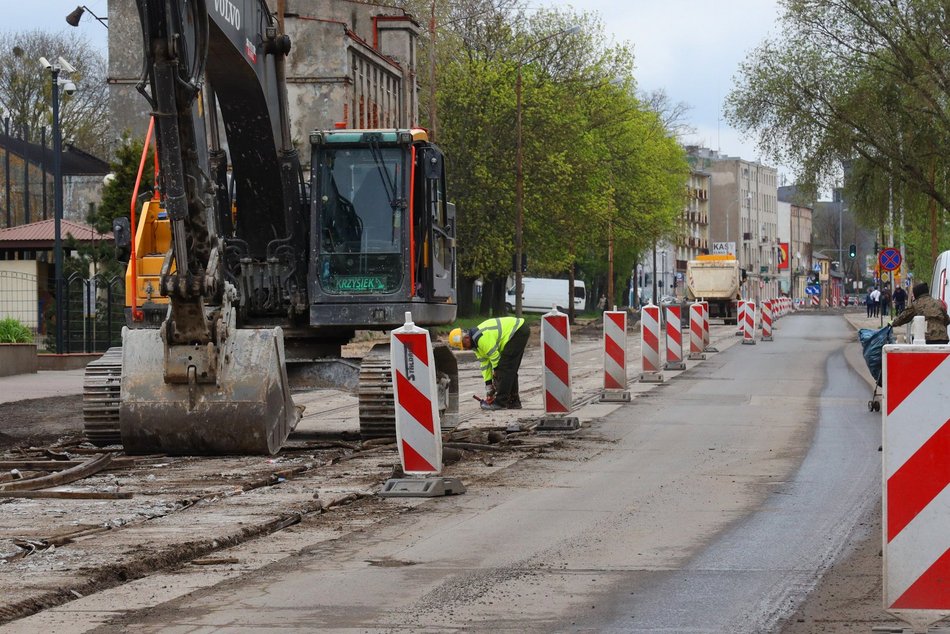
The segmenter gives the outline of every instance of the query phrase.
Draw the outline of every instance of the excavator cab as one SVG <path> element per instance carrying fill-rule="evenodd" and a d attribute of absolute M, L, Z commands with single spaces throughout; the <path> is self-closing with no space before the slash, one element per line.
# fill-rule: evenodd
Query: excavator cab
<path fill-rule="evenodd" d="M 443 155 L 422 129 L 375 131 L 343 130 L 312 133 L 311 138 L 311 234 L 314 244 L 309 276 L 311 325 L 387 329 L 402 325 L 404 312 L 412 312 L 415 323 L 425 326 L 450 324 L 456 317 L 454 244 L 455 209 L 446 199 Z"/>

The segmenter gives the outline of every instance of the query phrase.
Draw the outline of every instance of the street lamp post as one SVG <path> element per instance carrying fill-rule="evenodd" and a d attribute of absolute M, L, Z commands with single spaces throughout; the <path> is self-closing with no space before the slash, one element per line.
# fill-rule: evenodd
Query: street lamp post
<path fill-rule="evenodd" d="M 660 286 L 661 288 L 660 299 L 667 294 L 668 287 L 666 282 L 667 268 L 667 252 L 664 248 L 664 250 L 661 254 L 662 258 L 662 274 Z"/>
<path fill-rule="evenodd" d="M 61 69 L 57 64 L 50 68 L 52 80 L 53 141 L 54 212 L 54 222 L 55 242 L 54 246 L 56 285 L 56 354 L 63 354 L 63 309 L 64 299 L 63 258 L 61 225 L 63 216 L 63 198 L 61 152 L 61 137 L 59 103 L 59 76 Z"/>
<path fill-rule="evenodd" d="M 62 148 L 62 139 L 60 123 L 60 110 L 59 95 L 61 82 L 68 95 L 75 91 L 75 85 L 71 82 L 62 80 L 59 75 L 63 72 L 71 72 L 75 70 L 70 64 L 60 57 L 56 63 L 51 63 L 42 56 L 39 61 L 51 73 L 51 86 L 53 129 L 53 168 L 54 190 L 54 254 L 56 317 L 55 332 L 55 345 L 57 354 L 63 354 L 63 320 L 65 296 L 63 274 L 63 254 L 61 225 L 63 217 L 63 191 L 61 158 Z"/>
<path fill-rule="evenodd" d="M 524 196 L 522 115 L 523 108 L 522 99 L 522 67 L 524 63 L 523 55 L 535 46 L 554 37 L 576 33 L 580 30 L 580 26 L 572 26 L 529 43 L 525 48 L 517 63 L 515 88 L 516 96 L 516 118 L 515 197 L 516 210 L 515 229 L 515 313 L 517 317 L 521 317 L 523 305 L 522 300 L 522 290 L 523 270 L 522 266 L 523 254 Z M 573 289 L 569 289 L 571 303 L 573 307 Z"/>

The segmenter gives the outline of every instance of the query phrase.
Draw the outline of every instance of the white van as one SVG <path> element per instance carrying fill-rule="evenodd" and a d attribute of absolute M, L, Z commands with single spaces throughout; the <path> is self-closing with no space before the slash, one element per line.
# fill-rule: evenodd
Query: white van
<path fill-rule="evenodd" d="M 948 286 L 950 271 L 950 251 L 943 251 L 937 258 L 935 262 L 932 281 L 930 285 L 930 293 L 932 297 L 942 300 L 946 304 L 950 305 L 950 289 Z"/>
<path fill-rule="evenodd" d="M 549 312 L 555 304 L 561 311 L 565 311 L 569 295 L 568 291 L 569 280 L 563 279 L 529 278 L 522 278 L 523 287 L 522 302 L 523 311 L 543 313 Z M 584 281 L 575 280 L 573 298 L 575 311 L 582 311 L 586 304 L 586 290 Z M 506 300 L 506 306 L 509 312 L 513 311 L 516 303 L 515 290 L 513 286 L 507 291 Z"/>
<path fill-rule="evenodd" d="M 935 262 L 932 280 L 930 286 L 930 294 L 931 296 L 944 302 L 945 307 L 950 306 L 950 271 L 950 251 L 943 251 L 937 258 Z M 948 326 L 948 336 L 950 336 L 950 326 Z"/>

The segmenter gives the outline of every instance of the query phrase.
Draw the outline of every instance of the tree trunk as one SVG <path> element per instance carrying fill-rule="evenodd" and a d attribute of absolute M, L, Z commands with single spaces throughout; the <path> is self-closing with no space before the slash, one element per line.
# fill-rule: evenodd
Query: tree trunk
<path fill-rule="evenodd" d="M 569 319 L 569 323 L 574 324 L 575 320 L 574 294 L 575 278 L 575 269 L 573 263 L 572 263 L 569 270 L 568 301 L 567 307 Z"/>
<path fill-rule="evenodd" d="M 478 314 L 481 316 L 486 317 L 490 315 L 493 289 L 495 282 L 495 278 L 487 276 L 483 278 L 482 294 Z"/>
<path fill-rule="evenodd" d="M 458 317 L 468 317 L 474 315 L 475 311 L 473 294 L 475 278 L 467 277 L 458 277 L 458 284 L 457 293 Z"/>

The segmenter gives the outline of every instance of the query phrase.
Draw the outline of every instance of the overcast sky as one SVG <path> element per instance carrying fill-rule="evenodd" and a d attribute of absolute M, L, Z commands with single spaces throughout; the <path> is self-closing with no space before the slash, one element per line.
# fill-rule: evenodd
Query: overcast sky
<path fill-rule="evenodd" d="M 647 91 L 663 88 L 674 102 L 686 102 L 691 108 L 687 118 L 697 134 L 687 142 L 701 144 L 729 155 L 751 160 L 761 159 L 752 141 L 742 139 L 740 134 L 721 120 L 721 107 L 739 64 L 766 36 L 775 33 L 778 10 L 778 0 L 606 0 L 588 0 L 572 3 L 575 8 L 599 13 L 615 42 L 627 42 L 633 46 L 636 62 L 636 77 L 639 89 Z M 54 31 L 73 31 L 65 22 L 65 15 L 78 6 L 76 0 L 3 0 L 4 10 L 3 30 L 26 30 L 35 28 Z M 85 15 L 78 29 L 106 54 L 106 30 L 89 15 Z M 107 0 L 85 0 L 83 4 L 102 17 L 107 16 Z M 568 6 L 566 0 L 535 0 L 534 4 Z"/>

